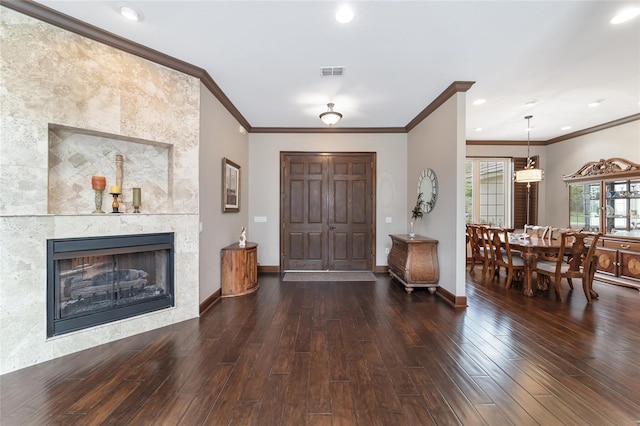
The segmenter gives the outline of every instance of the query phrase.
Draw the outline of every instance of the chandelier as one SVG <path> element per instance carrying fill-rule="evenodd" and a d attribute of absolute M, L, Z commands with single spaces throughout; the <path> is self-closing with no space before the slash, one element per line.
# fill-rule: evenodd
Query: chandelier
<path fill-rule="evenodd" d="M 529 115 L 524 117 L 527 121 L 527 161 L 525 166 L 523 170 L 515 171 L 514 174 L 514 182 L 519 183 L 527 183 L 529 187 L 531 182 L 539 182 L 543 180 L 544 176 L 544 172 L 541 168 L 536 168 L 534 160 L 530 156 L 530 130 L 531 132 L 530 119 L 534 116 Z"/>

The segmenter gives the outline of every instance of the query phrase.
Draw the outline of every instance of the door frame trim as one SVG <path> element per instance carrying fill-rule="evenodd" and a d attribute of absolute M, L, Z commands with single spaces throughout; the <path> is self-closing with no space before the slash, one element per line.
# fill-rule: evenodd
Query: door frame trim
<path fill-rule="evenodd" d="M 371 155 L 372 164 L 371 177 L 372 192 L 371 209 L 371 271 L 376 272 L 376 260 L 377 254 L 376 250 L 377 244 L 377 239 L 376 235 L 377 225 L 376 221 L 377 213 L 377 151 L 333 151 L 329 152 L 323 151 L 280 151 L 279 178 L 280 182 L 279 189 L 280 198 L 279 203 L 280 208 L 279 221 L 279 269 L 281 273 L 285 272 L 284 267 L 283 249 L 284 245 L 283 238 L 283 225 L 284 213 L 283 209 L 284 161 L 285 156 L 293 156 L 297 155 L 304 156 L 312 155 L 325 156 L 329 157 L 334 155 L 347 156 L 352 156 Z"/>

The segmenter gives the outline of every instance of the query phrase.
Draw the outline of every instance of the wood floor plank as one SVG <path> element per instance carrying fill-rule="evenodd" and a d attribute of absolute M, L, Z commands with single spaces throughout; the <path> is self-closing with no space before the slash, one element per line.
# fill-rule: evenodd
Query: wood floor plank
<path fill-rule="evenodd" d="M 253 366 L 260 351 L 262 344 L 251 343 L 246 345 L 232 371 L 222 390 L 205 421 L 209 424 L 220 425 L 224 425 L 228 424 L 234 410 L 240 399 L 244 379 L 250 375 Z"/>
<path fill-rule="evenodd" d="M 309 383 L 310 353 L 300 352 L 294 353 L 293 365 L 287 385 L 285 400 L 282 417 L 282 425 L 301 425 L 305 423 L 307 414 L 308 388 Z"/>
<path fill-rule="evenodd" d="M 210 372 L 204 384 L 199 391 L 194 397 L 188 409 L 181 419 L 180 424 L 185 426 L 199 424 L 203 424 L 212 410 L 226 384 L 235 365 L 218 363 L 214 369 Z M 140 412 L 133 420 L 130 424 L 142 424 L 146 423 L 145 417 L 150 416 L 153 412 L 157 412 L 157 408 L 153 408 Z M 164 405 L 164 400 L 168 395 L 154 402 L 159 406 Z M 147 408 L 148 403 L 142 408 Z M 162 391 L 157 393 L 162 395 Z"/>
<path fill-rule="evenodd" d="M 494 404 L 480 404 L 475 407 L 480 414 L 484 420 L 488 425 L 513 425 L 517 426 L 507 418 L 503 412 Z"/>
<path fill-rule="evenodd" d="M 327 339 L 329 362 L 329 381 L 344 381 L 349 380 L 347 357 L 344 346 L 342 332 L 340 324 L 340 320 L 334 319 L 327 320 Z"/>
<path fill-rule="evenodd" d="M 475 378 L 478 383 L 492 399 L 497 407 L 503 412 L 510 422 L 517 425 L 536 425 L 540 424 L 507 393 L 500 386 L 493 378 L 486 376 L 479 376 Z M 557 419 L 552 419 L 552 422 L 541 424 L 552 424 L 556 423 Z"/>
<path fill-rule="evenodd" d="M 259 414 L 258 415 L 261 424 L 268 425 L 280 425 L 282 420 L 286 392 L 288 387 L 289 375 L 275 374 L 269 376 L 264 388 L 264 394 Z"/>
<path fill-rule="evenodd" d="M 353 385 L 349 382 L 330 382 L 330 388 L 332 412 L 332 420 L 334 425 L 346 426 L 357 425 L 357 419 L 353 394 Z"/>
<path fill-rule="evenodd" d="M 295 345 L 294 347 L 296 352 L 310 352 L 311 348 L 311 337 L 313 321 L 313 312 L 312 307 L 302 307 L 300 310 L 300 319 L 295 339 Z"/>
<path fill-rule="evenodd" d="M 278 344 L 282 334 L 282 330 L 277 328 L 270 328 L 265 338 L 256 362 L 252 368 L 251 375 L 245 379 L 242 388 L 240 399 L 245 400 L 260 400 L 264 392 L 264 387 L 269 377 L 278 348 Z"/>
<path fill-rule="evenodd" d="M 401 405 L 408 425 L 424 425 L 422 426 L 436 425 L 425 405 L 423 398 L 420 396 L 406 395 L 404 396 L 400 396 L 399 399 Z"/>
<path fill-rule="evenodd" d="M 461 424 L 458 418 L 444 396 L 443 396 L 435 385 L 428 371 L 424 368 L 413 368 L 408 371 L 421 395 L 429 413 L 436 424 L 456 425 Z"/>
<path fill-rule="evenodd" d="M 365 354 L 365 358 L 370 376 L 373 386 L 373 392 L 377 402 L 377 412 L 384 424 L 404 424 L 405 422 L 403 411 L 394 386 L 392 376 L 383 361 L 378 348 L 373 341 L 368 341 L 363 343 L 363 347 Z"/>
<path fill-rule="evenodd" d="M 640 299 L 636 290 L 599 283 L 594 284 L 601 297 L 588 305 L 581 291 L 562 290 L 565 302 L 558 302 L 553 291 L 537 291 L 533 298 L 525 297 L 521 287 L 505 288 L 503 275 L 492 282 L 483 282 L 477 275 L 467 275 L 467 309 L 453 309 L 440 298 L 418 288 L 410 294 L 388 276 L 380 273 L 375 282 L 281 282 L 281 274 L 260 274 L 260 291 L 242 297 L 222 299 L 199 317 L 0 376 L 0 425 L 129 425 L 147 424 L 214 425 L 218 424 L 295 425 L 311 424 L 354 425 L 504 424 L 631 425 L 640 423 Z"/>
<path fill-rule="evenodd" d="M 308 396 L 307 401 L 307 412 L 311 414 L 327 414 L 331 412 L 330 393 L 329 384 L 330 380 L 329 365 L 329 356 L 327 336 L 326 332 L 319 332 L 313 331 L 311 341 L 311 349 Z"/>
<path fill-rule="evenodd" d="M 420 361 L 425 370 L 429 371 L 430 378 L 433 384 L 444 397 L 451 408 L 460 421 L 464 424 L 469 423 L 482 423 L 482 420 L 475 408 L 465 393 L 463 389 L 459 388 L 455 381 L 450 377 L 438 362 L 435 356 L 426 347 L 418 347 L 415 352 L 419 354 Z"/>
<path fill-rule="evenodd" d="M 288 315 L 281 335 L 276 356 L 271 369 L 271 374 L 290 374 L 293 364 L 296 334 L 300 320 L 299 315 Z"/>
<path fill-rule="evenodd" d="M 373 387 L 373 381 L 369 372 L 365 361 L 361 359 L 349 360 L 350 372 L 354 386 L 354 406 L 358 424 L 375 425 L 383 425 L 382 419 L 378 411 L 378 403 L 375 397 Z"/>

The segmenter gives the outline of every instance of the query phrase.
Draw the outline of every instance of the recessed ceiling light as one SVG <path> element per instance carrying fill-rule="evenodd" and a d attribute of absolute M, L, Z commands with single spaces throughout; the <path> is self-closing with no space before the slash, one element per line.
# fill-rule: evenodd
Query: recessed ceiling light
<path fill-rule="evenodd" d="M 588 102 L 588 106 L 593 108 L 594 107 L 598 107 L 603 101 L 604 103 L 604 99 L 600 99 L 598 100 L 593 101 L 589 103 Z"/>
<path fill-rule="evenodd" d="M 537 100 L 533 99 L 534 100 L 525 101 L 523 105 L 527 107 L 530 107 L 536 104 L 537 102 Z"/>
<path fill-rule="evenodd" d="M 120 3 L 120 2 L 116 4 L 119 13 L 124 17 L 130 20 L 135 21 L 140 21 L 144 18 L 142 12 L 132 5 L 127 3 Z"/>
<path fill-rule="evenodd" d="M 483 129 L 480 127 L 476 128 L 475 129 L 476 132 L 481 132 Z"/>
<path fill-rule="evenodd" d="M 475 100 L 474 100 L 472 104 L 477 106 L 478 105 L 482 105 L 482 104 L 486 103 L 486 99 L 477 99 Z"/>
<path fill-rule="evenodd" d="M 610 24 L 619 24 L 630 20 L 640 15 L 640 7 L 631 7 L 621 11 L 610 20 Z"/>
<path fill-rule="evenodd" d="M 354 17 L 354 13 L 350 6 L 346 5 L 342 5 L 338 10 L 335 15 L 335 18 L 337 22 L 342 23 L 348 23 L 352 21 Z"/>
<path fill-rule="evenodd" d="M 565 126 L 561 127 L 561 130 L 566 131 L 564 130 L 569 130 L 573 127 L 571 126 Z"/>

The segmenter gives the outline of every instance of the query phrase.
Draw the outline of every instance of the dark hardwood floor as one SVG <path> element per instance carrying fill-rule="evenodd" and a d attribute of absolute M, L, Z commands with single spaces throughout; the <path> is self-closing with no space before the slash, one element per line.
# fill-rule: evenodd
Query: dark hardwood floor
<path fill-rule="evenodd" d="M 279 273 L 260 276 L 261 288 L 256 294 L 222 300 L 198 319 L 187 321 L 1 376 L 1 425 L 181 424 L 330 425 L 427 425 L 431 424 L 546 425 L 637 425 L 640 421 L 640 293 L 636 290 L 595 282 L 600 299 L 588 306 L 579 284 L 572 293 L 564 286 L 566 303 L 557 303 L 554 291 L 539 292 L 532 298 L 523 297 L 520 287 L 504 288 L 504 280 L 481 284 L 468 277 L 468 309 L 455 311 L 439 298 L 421 289 L 408 294 L 386 275 L 378 275 L 377 282 L 305 283 L 281 282 Z"/>

